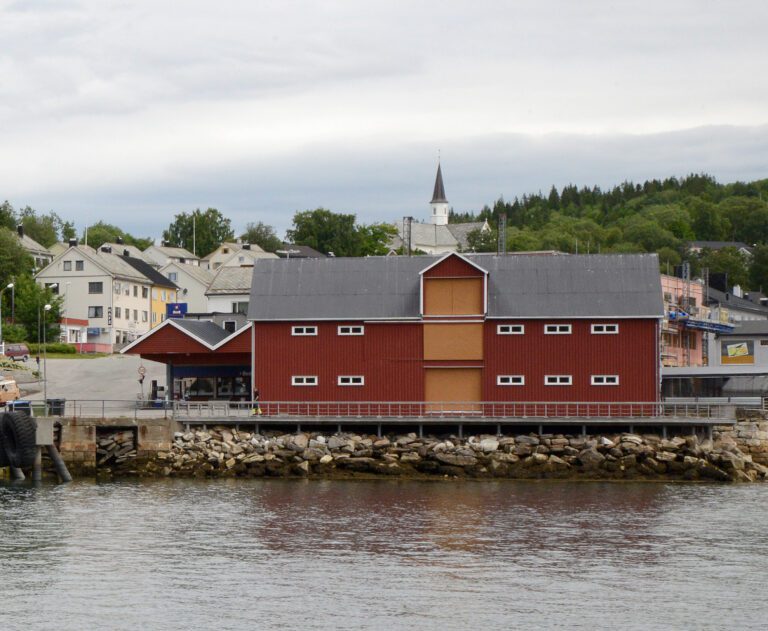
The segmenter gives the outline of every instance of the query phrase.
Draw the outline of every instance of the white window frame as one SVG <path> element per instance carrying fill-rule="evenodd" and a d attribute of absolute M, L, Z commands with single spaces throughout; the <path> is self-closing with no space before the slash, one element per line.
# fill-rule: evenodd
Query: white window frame
<path fill-rule="evenodd" d="M 308 326 L 292 326 L 291 332 L 292 336 L 317 336 L 318 332 L 318 329 L 316 325 L 312 325 Z"/>
<path fill-rule="evenodd" d="M 619 323 L 601 323 L 597 324 L 591 324 L 591 334 L 601 334 L 605 335 L 612 334 L 619 334 Z"/>
<path fill-rule="evenodd" d="M 365 381 L 364 376 L 355 375 L 351 376 L 345 376 L 338 376 L 337 381 L 337 386 L 365 386 Z"/>
<path fill-rule="evenodd" d="M 571 386 L 573 380 L 571 375 L 544 375 L 544 386 Z"/>
<path fill-rule="evenodd" d="M 337 328 L 337 334 L 340 336 L 360 336 L 364 335 L 364 325 L 339 325 Z"/>
<path fill-rule="evenodd" d="M 545 324 L 544 329 L 544 334 L 551 335 L 568 335 L 572 334 L 572 324 Z"/>
<path fill-rule="evenodd" d="M 619 375 L 591 375 L 591 385 L 596 386 L 619 386 Z"/>
<path fill-rule="evenodd" d="M 497 375 L 497 381 L 496 379 L 497 386 L 525 386 L 525 379 L 524 375 Z"/>
<path fill-rule="evenodd" d="M 291 376 L 291 386 L 318 386 L 318 376 L 309 376 L 305 375 L 303 376 Z"/>
<path fill-rule="evenodd" d="M 525 325 L 519 324 L 498 324 L 497 327 L 497 335 L 524 335 L 525 331 Z"/>

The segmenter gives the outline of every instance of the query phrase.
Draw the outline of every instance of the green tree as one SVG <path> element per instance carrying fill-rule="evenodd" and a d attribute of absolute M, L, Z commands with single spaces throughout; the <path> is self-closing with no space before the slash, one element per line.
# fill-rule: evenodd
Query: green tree
<path fill-rule="evenodd" d="M 626 219 L 624 227 L 624 241 L 638 244 L 642 250 L 649 252 L 654 252 L 663 247 L 675 248 L 678 244 L 678 240 L 671 232 L 652 220 L 638 215 Z"/>
<path fill-rule="evenodd" d="M 674 266 L 680 265 L 682 261 L 681 255 L 674 249 L 667 247 L 661 247 L 658 251 L 660 267 L 662 273 L 674 272 Z"/>
<path fill-rule="evenodd" d="M 697 198 L 693 198 L 688 205 L 689 211 L 692 218 L 692 227 L 696 236 L 697 240 L 709 240 L 713 241 L 726 240 L 731 237 L 731 223 L 718 209 L 715 205 L 710 202 Z"/>
<path fill-rule="evenodd" d="M 184 212 L 177 214 L 167 230 L 163 231 L 163 240 L 176 247 L 184 247 L 199 257 L 203 257 L 211 253 L 224 241 L 230 241 L 234 239 L 234 233 L 231 227 L 231 220 L 223 216 L 221 212 L 214 208 L 209 208 L 205 211 L 197 210 L 190 213 Z"/>
<path fill-rule="evenodd" d="M 749 271 L 749 275 L 750 283 L 749 287 L 754 290 L 758 289 L 762 291 L 768 290 L 768 245 L 759 245 L 754 248 Z"/>
<path fill-rule="evenodd" d="M 389 253 L 391 240 L 397 235 L 397 230 L 394 225 L 385 223 L 376 223 L 367 225 L 361 225 L 357 227 L 358 237 L 361 241 L 360 250 L 360 256 L 381 256 Z"/>
<path fill-rule="evenodd" d="M 71 239 L 75 239 L 77 235 L 73 221 L 67 221 L 62 224 L 61 231 L 61 240 L 66 243 Z"/>
<path fill-rule="evenodd" d="M 12 205 L 7 200 L 0 205 L 0 227 L 4 227 L 10 230 L 15 230 L 17 223 L 17 218 L 16 213 Z"/>
<path fill-rule="evenodd" d="M 469 232 L 467 236 L 467 242 L 468 246 L 467 251 L 472 252 L 496 252 L 498 248 L 498 240 L 497 233 L 493 230 L 488 230 L 484 231 L 478 228 Z"/>
<path fill-rule="evenodd" d="M 42 340 L 42 322 L 44 318 L 46 325 L 45 338 L 50 341 L 57 341 L 58 337 L 61 305 L 63 300 L 50 289 L 39 286 L 30 275 L 21 275 L 15 280 L 16 316 L 16 323 L 23 326 L 26 330 L 28 340 L 33 341 Z M 42 313 L 45 304 L 51 304 L 52 308 L 43 318 Z"/>
<path fill-rule="evenodd" d="M 5 227 L 0 227 L 0 287 L 5 287 L 16 278 L 22 275 L 30 275 L 34 262 L 20 244 L 15 232 Z"/>
<path fill-rule="evenodd" d="M 719 250 L 712 250 L 706 249 L 701 252 L 699 259 L 701 267 L 708 267 L 711 273 L 726 273 L 728 277 L 728 285 L 738 285 L 743 288 L 747 287 L 749 280 L 749 273 L 746 257 L 733 247 L 727 247 Z"/>
<path fill-rule="evenodd" d="M 282 247 L 282 242 L 278 237 L 274 228 L 260 221 L 255 223 L 247 223 L 245 231 L 240 237 L 244 242 L 257 245 L 267 252 L 275 252 Z"/>
<path fill-rule="evenodd" d="M 298 245 L 305 245 L 327 254 L 332 253 L 336 256 L 360 256 L 362 252 L 362 246 L 360 236 L 355 221 L 355 214 L 339 214 L 323 208 L 314 209 L 295 213 L 293 220 L 293 227 L 287 231 L 287 239 L 291 242 Z"/>
<path fill-rule="evenodd" d="M 19 211 L 19 218 L 24 230 L 25 234 L 45 247 L 49 247 L 58 241 L 58 237 L 60 229 L 63 223 L 60 217 L 52 211 L 44 215 L 38 215 L 33 208 L 27 206 Z"/>
<path fill-rule="evenodd" d="M 142 250 L 150 246 L 153 241 L 151 238 L 137 238 L 114 225 L 101 221 L 87 227 L 87 244 L 91 247 L 98 249 L 103 243 L 115 243 L 118 239 L 122 239 L 125 244 L 132 245 Z M 86 234 L 84 229 L 81 240 L 85 243 Z"/>

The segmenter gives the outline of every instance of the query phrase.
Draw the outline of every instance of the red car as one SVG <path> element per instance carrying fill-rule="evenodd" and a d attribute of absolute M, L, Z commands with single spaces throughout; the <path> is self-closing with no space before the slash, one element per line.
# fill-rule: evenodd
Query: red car
<path fill-rule="evenodd" d="M 30 353 L 28 346 L 22 343 L 9 343 L 5 345 L 5 350 L 4 355 L 16 361 L 26 361 L 29 359 Z"/>

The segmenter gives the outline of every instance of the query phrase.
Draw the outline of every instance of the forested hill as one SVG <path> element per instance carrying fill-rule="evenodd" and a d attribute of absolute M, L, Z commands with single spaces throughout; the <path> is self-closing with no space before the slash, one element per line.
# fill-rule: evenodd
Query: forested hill
<path fill-rule="evenodd" d="M 639 184 L 626 182 L 609 190 L 568 185 L 560 191 L 553 187 L 548 194 L 525 195 L 510 202 L 502 199 L 476 213 L 451 213 L 450 222 L 482 221 L 486 218 L 493 229 L 492 235 L 472 234 L 472 244 L 477 251 L 496 250 L 496 229 L 501 213 L 507 214 L 507 251 L 548 250 L 591 252 L 659 252 L 663 270 L 667 264 L 676 265 L 684 259 L 690 260 L 695 274 L 702 265 L 714 272 L 728 272 L 731 283 L 754 289 L 762 287 L 768 290 L 768 179 L 745 183 L 721 184 L 708 175 L 691 175 L 681 179 L 652 180 Z M 731 249 L 704 253 L 697 257 L 689 256 L 686 244 L 691 241 L 735 241 L 757 246 L 753 258 L 743 257 Z"/>

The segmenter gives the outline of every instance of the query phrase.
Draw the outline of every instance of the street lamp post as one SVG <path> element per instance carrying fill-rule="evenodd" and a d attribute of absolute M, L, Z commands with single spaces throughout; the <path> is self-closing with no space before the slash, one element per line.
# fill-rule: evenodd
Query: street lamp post
<path fill-rule="evenodd" d="M 47 380 L 47 359 L 46 336 L 46 313 L 51 310 L 52 306 L 50 304 L 46 304 L 43 308 L 43 360 L 43 382 L 44 394 L 45 416 L 48 416 Z"/>
<path fill-rule="evenodd" d="M 13 290 L 14 286 L 14 283 L 10 283 L 5 287 L 0 290 L 0 344 L 1 346 L 3 341 L 2 330 L 2 295 L 5 290 L 9 289 Z"/>

